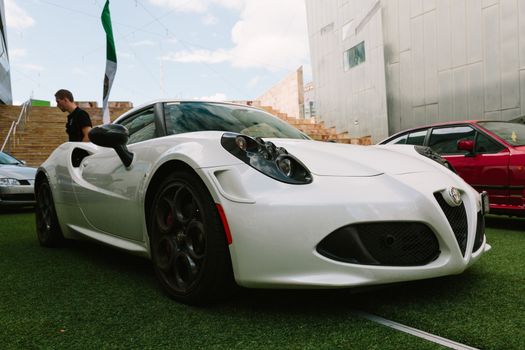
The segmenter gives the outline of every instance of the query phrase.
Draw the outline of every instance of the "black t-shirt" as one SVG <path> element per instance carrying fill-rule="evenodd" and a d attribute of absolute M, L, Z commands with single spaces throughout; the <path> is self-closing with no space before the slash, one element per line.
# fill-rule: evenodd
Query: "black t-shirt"
<path fill-rule="evenodd" d="M 67 120 L 66 127 L 66 131 L 69 136 L 69 142 L 78 142 L 82 141 L 83 137 L 82 129 L 87 126 L 92 127 L 91 120 L 89 114 L 85 111 L 77 107 L 73 112 L 68 115 Z"/>

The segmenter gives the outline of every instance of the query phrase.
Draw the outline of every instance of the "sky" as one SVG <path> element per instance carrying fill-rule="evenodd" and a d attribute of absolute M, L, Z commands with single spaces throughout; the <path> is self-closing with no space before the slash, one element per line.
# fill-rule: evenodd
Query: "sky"
<path fill-rule="evenodd" d="M 136 106 L 158 98 L 232 100 L 244 100 L 255 99 L 287 75 L 302 65 L 304 69 L 305 82 L 311 80 L 305 6 L 304 0 L 110 0 L 110 9 L 117 54 L 117 71 L 109 101 L 130 101 Z M 63 88 L 70 90 L 77 101 L 96 101 L 101 106 L 106 57 L 106 37 L 99 17 L 106 0 L 4 0 L 13 97 L 13 104 L 20 104 L 31 96 L 35 99 L 54 101 L 54 92 Z"/>

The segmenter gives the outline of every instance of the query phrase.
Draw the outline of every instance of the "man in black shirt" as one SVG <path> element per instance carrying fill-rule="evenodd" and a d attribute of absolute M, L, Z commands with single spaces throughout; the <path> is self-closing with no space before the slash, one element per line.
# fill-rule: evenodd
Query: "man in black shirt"
<path fill-rule="evenodd" d="M 71 92 L 64 89 L 56 91 L 55 95 L 57 106 L 62 112 L 69 112 L 69 115 L 67 116 L 66 131 L 69 137 L 69 142 L 89 142 L 88 134 L 91 129 L 92 125 L 90 117 L 88 113 L 80 108 L 75 104 L 73 96 Z"/>

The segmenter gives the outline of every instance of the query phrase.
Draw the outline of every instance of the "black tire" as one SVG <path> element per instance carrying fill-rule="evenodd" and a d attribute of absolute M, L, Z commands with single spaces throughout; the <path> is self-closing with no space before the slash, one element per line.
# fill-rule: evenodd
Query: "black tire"
<path fill-rule="evenodd" d="M 209 303 L 226 296 L 234 285 L 230 257 L 225 233 L 216 207 L 209 193 L 203 183 L 196 176 L 184 171 L 176 171 L 162 181 L 155 194 L 149 218 L 149 229 L 152 259 L 156 275 L 163 289 L 171 297 L 178 301 L 189 304 L 200 305 Z"/>
<path fill-rule="evenodd" d="M 48 247 L 56 247 L 63 243 L 64 239 L 60 227 L 55 208 L 51 189 L 48 180 L 44 179 L 38 186 L 35 191 L 36 201 L 35 211 L 36 229 L 38 240 L 41 246 Z"/>

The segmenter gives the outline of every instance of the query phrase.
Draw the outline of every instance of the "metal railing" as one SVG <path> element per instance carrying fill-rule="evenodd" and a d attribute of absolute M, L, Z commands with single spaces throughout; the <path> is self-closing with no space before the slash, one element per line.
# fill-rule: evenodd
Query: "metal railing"
<path fill-rule="evenodd" d="M 29 117 L 31 109 L 31 98 L 30 98 L 22 104 L 22 108 L 19 116 L 16 121 L 12 121 L 9 131 L 0 150 L 0 152 L 7 151 L 7 153 L 11 153 L 12 149 L 18 144 L 17 131 L 23 131 L 25 127 L 25 124 Z"/>

